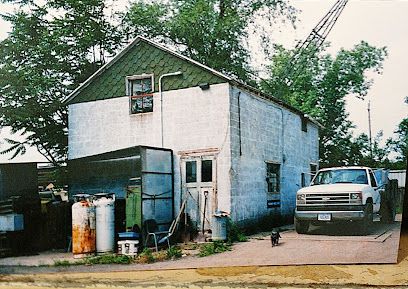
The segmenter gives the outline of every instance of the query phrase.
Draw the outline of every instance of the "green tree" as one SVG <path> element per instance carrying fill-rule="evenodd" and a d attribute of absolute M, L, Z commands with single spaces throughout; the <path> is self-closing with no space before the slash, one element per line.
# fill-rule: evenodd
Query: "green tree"
<path fill-rule="evenodd" d="M 383 146 L 382 143 L 383 132 L 381 131 L 372 139 L 371 148 L 369 138 L 366 133 L 360 134 L 357 138 L 352 140 L 352 146 L 353 148 L 352 153 L 355 165 L 362 165 L 367 166 L 373 168 L 381 168 L 379 167 L 387 168 L 391 168 L 392 164 L 388 157 L 390 152 L 388 145 Z"/>
<path fill-rule="evenodd" d="M 154 3 L 139 0 L 133 3 L 124 18 L 125 28 L 126 33 L 133 36 L 142 35 L 176 47 L 180 53 L 189 57 L 212 68 L 228 74 L 246 82 L 253 82 L 253 71 L 250 66 L 250 52 L 246 43 L 249 34 L 255 31 L 261 31 L 261 22 L 268 26 L 272 25 L 279 18 L 294 21 L 296 12 L 294 8 L 289 5 L 286 0 L 178 0 L 158 1 Z M 266 33 L 260 34 L 265 37 Z"/>
<path fill-rule="evenodd" d="M 353 95 L 359 98 L 364 98 L 370 87 L 372 80 L 368 79 L 365 74 L 368 70 L 380 73 L 382 68 L 382 63 L 387 54 L 386 49 L 374 47 L 365 42 L 361 42 L 349 50 L 341 49 L 335 57 L 325 53 L 325 47 L 319 50 L 311 49 L 305 58 L 301 59 L 302 63 L 302 70 L 289 73 L 293 52 L 287 50 L 280 46 L 275 46 L 275 53 L 272 57 L 269 68 L 270 78 L 260 84 L 262 89 L 301 110 L 305 113 L 319 121 L 323 126 L 320 130 L 320 161 L 322 166 L 348 165 L 357 163 L 362 155 L 356 155 L 361 138 L 358 143 L 353 143 L 352 134 L 353 125 L 348 118 L 348 114 L 345 109 L 346 96 Z"/>
<path fill-rule="evenodd" d="M 11 127 L 12 133 L 21 133 L 25 138 L 24 142 L 6 138 L 7 147 L 0 153 L 13 153 L 12 158 L 25 153 L 27 147 L 33 146 L 51 162 L 57 164 L 65 160 L 67 147 L 67 110 L 61 104 L 62 99 L 71 91 L 101 66 L 105 61 L 108 54 L 113 53 L 120 43 L 121 36 L 115 26 L 109 23 L 104 11 L 106 7 L 104 0 L 88 0 L 84 1 L 66 0 L 54 0 L 48 1 L 41 5 L 33 1 L 4 1 L 17 3 L 19 8 L 16 13 L 1 16 L 12 24 L 12 30 L 7 38 L 0 43 L 0 102 L 1 108 L 0 127 Z"/>
<path fill-rule="evenodd" d="M 397 153 L 396 161 L 396 168 L 404 169 L 405 167 L 405 170 L 407 166 L 408 150 L 408 118 L 404 118 L 399 124 L 397 129 L 395 132 L 396 136 L 395 137 L 390 139 L 387 143 L 393 151 Z"/>

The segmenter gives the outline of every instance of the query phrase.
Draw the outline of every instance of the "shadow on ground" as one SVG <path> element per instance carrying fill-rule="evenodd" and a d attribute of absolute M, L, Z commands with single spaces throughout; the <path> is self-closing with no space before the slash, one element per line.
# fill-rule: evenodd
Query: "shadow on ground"
<path fill-rule="evenodd" d="M 324 226 L 314 226 L 312 224 L 309 230 L 307 234 L 314 235 L 341 236 L 357 236 L 361 235 L 358 224 L 351 222 L 347 223 L 341 224 L 328 224 Z M 389 225 L 378 222 L 374 222 L 369 230 L 367 235 L 377 235 L 381 234 L 386 230 Z"/>
<path fill-rule="evenodd" d="M 400 263 L 402 260 L 407 258 L 408 256 L 408 229 L 406 226 L 405 228 L 403 227 L 401 231 L 401 235 L 400 239 L 398 255 L 398 261 L 396 262 Z"/>

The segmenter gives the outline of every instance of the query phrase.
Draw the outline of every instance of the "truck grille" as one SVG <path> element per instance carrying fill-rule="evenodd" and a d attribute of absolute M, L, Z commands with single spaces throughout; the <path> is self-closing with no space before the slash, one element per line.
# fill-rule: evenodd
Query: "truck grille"
<path fill-rule="evenodd" d="M 306 194 L 306 205 L 320 205 L 318 204 L 331 205 L 348 204 L 352 203 L 350 197 L 350 193 L 335 193 L 329 194 L 325 193 L 325 194 L 316 193 L 314 194 Z"/>
<path fill-rule="evenodd" d="M 364 210 L 364 206 L 360 205 L 339 205 L 331 204 L 329 208 L 330 211 L 362 211 Z M 299 211 L 328 211 L 328 206 L 326 205 L 309 205 L 307 206 L 298 206 L 297 209 Z"/>

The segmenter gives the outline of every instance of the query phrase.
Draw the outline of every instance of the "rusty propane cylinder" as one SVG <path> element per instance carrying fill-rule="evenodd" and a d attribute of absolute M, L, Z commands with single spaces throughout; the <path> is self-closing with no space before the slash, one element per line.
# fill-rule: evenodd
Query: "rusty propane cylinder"
<path fill-rule="evenodd" d="M 85 194 L 79 194 L 74 196 L 74 200 L 75 202 L 72 207 L 72 251 L 75 258 L 81 258 L 95 254 L 96 241 L 95 212 L 95 208 L 91 200 L 89 195 Z"/>

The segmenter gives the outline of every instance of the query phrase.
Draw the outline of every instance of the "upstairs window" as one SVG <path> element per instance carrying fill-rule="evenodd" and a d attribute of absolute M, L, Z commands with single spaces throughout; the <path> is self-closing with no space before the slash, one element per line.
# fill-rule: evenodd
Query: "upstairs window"
<path fill-rule="evenodd" d="M 126 78 L 127 84 L 127 93 L 129 97 L 130 110 L 130 114 L 137 114 L 151 112 L 153 111 L 153 96 L 154 86 L 153 75 L 147 75 L 143 74 L 145 75 L 129 76 Z"/>
<path fill-rule="evenodd" d="M 266 163 L 267 167 L 267 174 L 266 179 L 269 193 L 279 193 L 280 191 L 280 165 L 278 164 L 270 163 Z"/>

